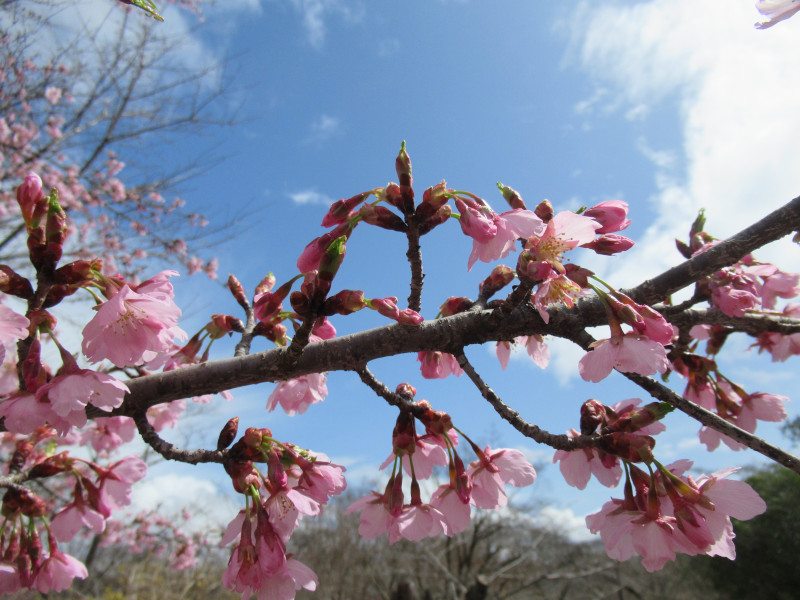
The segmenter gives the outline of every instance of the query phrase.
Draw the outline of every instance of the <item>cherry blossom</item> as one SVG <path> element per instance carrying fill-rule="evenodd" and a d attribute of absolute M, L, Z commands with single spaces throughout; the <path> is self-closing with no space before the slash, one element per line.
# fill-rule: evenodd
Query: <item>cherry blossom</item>
<path fill-rule="evenodd" d="M 279 404 L 289 416 L 305 413 L 310 405 L 323 401 L 328 394 L 325 374 L 315 373 L 314 374 L 304 375 L 290 380 L 279 382 L 275 389 L 269 397 L 266 406 L 268 411 L 273 411 Z"/>
<path fill-rule="evenodd" d="M 429 379 L 434 379 L 438 378 L 443 379 L 452 374 L 459 377 L 463 372 L 458 363 L 457 359 L 451 354 L 435 351 L 423 351 L 418 353 L 417 359 L 421 364 L 420 369 L 423 377 Z"/>
<path fill-rule="evenodd" d="M 29 319 L 21 315 L 4 305 L 0 304 L 0 366 L 4 362 L 6 351 L 5 345 L 15 340 L 24 339 L 28 336 Z"/>
<path fill-rule="evenodd" d="M 459 221 L 463 232 L 473 239 L 473 248 L 468 261 L 468 270 L 471 270 L 476 261 L 490 262 L 508 256 L 517 239 L 524 239 L 541 234 L 544 229 L 544 223 L 531 210 L 513 209 L 498 215 L 486 204 L 482 205 L 471 199 L 456 198 L 455 202 L 461 214 Z"/>
<path fill-rule="evenodd" d="M 622 470 L 618 458 L 606 453 L 594 447 L 578 450 L 571 451 L 557 450 L 554 455 L 552 463 L 559 463 L 559 468 L 565 480 L 569 485 L 584 490 L 593 474 L 601 484 L 608 487 L 616 487 L 620 481 Z M 577 437 L 579 432 L 573 429 L 567 432 L 568 437 Z"/>
<path fill-rule="evenodd" d="M 583 356 L 579 362 L 579 371 L 582 378 L 587 381 L 598 382 L 608 376 L 614 368 L 624 372 L 632 372 L 644 375 L 651 375 L 665 372 L 668 367 L 668 363 L 664 346 L 644 336 L 633 334 L 625 334 L 593 343 L 593 350 Z"/>
<path fill-rule="evenodd" d="M 84 579 L 89 575 L 84 564 L 72 556 L 61 552 L 56 548 L 51 548 L 50 554 L 41 564 L 33 584 L 36 590 L 44 594 L 54 591 L 59 592 L 69 588 L 75 578 Z"/>
<path fill-rule="evenodd" d="M 176 325 L 181 312 L 172 300 L 171 288 L 164 278 L 154 279 L 144 283 L 137 292 L 125 285 L 107 301 L 98 307 L 96 315 L 83 330 L 83 352 L 93 363 L 106 359 L 119 367 L 134 366 L 149 362 L 171 349 L 175 338 L 186 339 L 186 334 Z M 169 275 L 175 272 L 163 272 Z"/>

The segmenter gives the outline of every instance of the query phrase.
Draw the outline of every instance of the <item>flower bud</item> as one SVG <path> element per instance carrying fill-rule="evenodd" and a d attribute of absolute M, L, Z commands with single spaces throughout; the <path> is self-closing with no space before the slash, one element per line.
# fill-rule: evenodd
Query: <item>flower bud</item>
<path fill-rule="evenodd" d="M 504 287 L 513 281 L 515 274 L 513 270 L 504 265 L 499 265 L 493 269 L 489 277 L 479 284 L 479 294 L 485 298 L 488 298 L 492 296 Z"/>
<path fill-rule="evenodd" d="M 610 420 L 608 425 L 613 431 L 624 432 L 635 432 L 661 419 L 674 410 L 674 407 L 665 402 L 653 402 L 634 410 L 612 421 Z"/>
<path fill-rule="evenodd" d="M 422 235 L 426 234 L 434 228 L 448 221 L 452 214 L 452 208 L 447 204 L 439 209 L 435 214 L 421 222 L 418 227 L 419 234 Z"/>
<path fill-rule="evenodd" d="M 625 229 L 630 225 L 631 221 L 627 218 L 628 208 L 628 204 L 620 200 L 610 200 L 601 202 L 583 212 L 583 215 L 594 219 L 603 226 L 595 231 L 598 234 L 604 234 L 611 233 Z"/>
<path fill-rule="evenodd" d="M 406 150 L 406 145 L 404 140 L 401 145 L 400 151 L 396 159 L 396 172 L 400 186 L 411 186 L 413 181 L 412 174 L 411 163 L 410 158 Z"/>
<path fill-rule="evenodd" d="M 594 399 L 589 399 L 581 407 L 580 428 L 582 435 L 592 435 L 604 421 L 606 417 L 606 407 L 598 401 Z"/>
<path fill-rule="evenodd" d="M 394 231 L 405 232 L 408 228 L 401 218 L 385 207 L 367 203 L 358 210 L 359 215 L 365 223 Z"/>
<path fill-rule="evenodd" d="M 473 303 L 469 298 L 463 297 L 449 297 L 441 306 L 439 315 L 442 317 L 447 317 L 466 311 L 471 307 Z"/>
<path fill-rule="evenodd" d="M 359 204 L 367 199 L 374 191 L 370 190 L 356 195 L 348 199 L 341 199 L 335 202 L 331 205 L 322 222 L 322 227 L 328 227 L 342 223 L 350 217 L 351 211 Z"/>
<path fill-rule="evenodd" d="M 238 430 L 239 416 L 231 418 L 224 426 L 219 435 L 217 443 L 217 450 L 221 451 L 229 446 L 236 437 Z"/>
<path fill-rule="evenodd" d="M 549 200 L 545 199 L 539 203 L 534 211 L 535 214 L 546 223 L 550 221 L 555 215 L 553 207 Z"/>
<path fill-rule="evenodd" d="M 342 290 L 333 296 L 327 299 L 323 307 L 323 313 L 327 315 L 337 314 L 346 315 L 360 310 L 366 306 L 363 291 L 357 290 Z"/>
<path fill-rule="evenodd" d="M 430 187 L 424 191 L 422 201 L 417 207 L 415 213 L 420 222 L 424 221 L 438 212 L 450 198 L 449 190 L 446 188 L 446 184 L 443 180 L 440 184 Z"/>
<path fill-rule="evenodd" d="M 652 463 L 654 459 L 652 451 L 655 445 L 655 441 L 652 437 L 630 433 L 618 432 L 602 436 L 600 443 L 600 448 L 608 453 L 619 457 L 630 462 L 644 462 L 648 464 Z"/>
<path fill-rule="evenodd" d="M 28 300 L 32 298 L 34 293 L 30 281 L 26 278 L 18 274 L 6 265 L 0 265 L 0 292 L 19 297 Z"/>
<path fill-rule="evenodd" d="M 399 395 L 404 397 L 413 399 L 416 394 L 416 388 L 408 383 L 400 383 L 396 388 L 395 392 Z"/>
<path fill-rule="evenodd" d="M 636 242 L 626 237 L 611 233 L 600 236 L 588 243 L 581 245 L 581 247 L 590 249 L 596 252 L 597 254 L 610 256 L 630 249 Z"/>
<path fill-rule="evenodd" d="M 243 286 L 238 279 L 233 274 L 229 274 L 228 280 L 226 285 L 239 305 L 246 306 L 249 304 L 247 300 Z"/>
<path fill-rule="evenodd" d="M 47 209 L 47 201 L 45 203 L 42 188 L 42 180 L 37 174 L 29 173 L 22 184 L 17 189 L 17 200 L 25 223 L 28 228 L 32 228 L 37 226 L 40 219 L 45 213 Z"/>
<path fill-rule="evenodd" d="M 514 189 L 499 182 L 496 183 L 501 193 L 512 209 L 521 209 L 525 210 L 526 206 L 520 194 Z"/>

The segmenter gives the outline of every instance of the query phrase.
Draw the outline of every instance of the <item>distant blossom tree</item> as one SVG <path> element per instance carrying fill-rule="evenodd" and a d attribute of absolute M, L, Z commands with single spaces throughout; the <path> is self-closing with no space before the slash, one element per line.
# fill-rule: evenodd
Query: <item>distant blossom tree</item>
<path fill-rule="evenodd" d="M 278 382 L 266 407 L 300 415 L 327 397 L 326 371 L 350 371 L 397 411 L 387 485 L 356 500 L 347 511 L 358 514 L 360 535 L 418 542 L 467 530 L 476 509 L 497 510 L 507 506 L 509 488 L 533 485 L 537 473 L 519 450 L 481 445 L 399 376 L 392 388 L 372 374 L 368 363 L 385 356 L 417 355 L 425 378 L 464 375 L 500 417 L 528 438 L 551 447 L 568 483 L 582 489 L 591 477 L 623 492 L 585 520 L 614 560 L 640 556 L 645 569 L 656 571 L 680 554 L 735 557 L 731 519 L 747 520 L 765 511 L 767 505 L 749 485 L 731 478 L 735 467 L 695 477 L 687 460 L 660 463 L 654 437 L 665 429 L 661 418 L 676 409 L 701 423 L 700 438 L 708 447 L 750 448 L 800 474 L 800 459 L 754 436 L 758 422 L 785 419 L 785 396 L 747 391 L 721 371 L 716 359 L 733 333 L 751 335 L 757 348 L 781 362 L 799 354 L 800 317 L 794 300 L 800 293 L 800 278 L 751 254 L 769 242 L 800 232 L 800 197 L 724 241 L 707 233 L 702 213 L 678 248 L 685 261 L 629 290 L 618 290 L 573 261 L 584 251 L 610 256 L 629 250 L 634 242 L 620 234 L 629 224 L 627 204 L 616 201 L 558 214 L 546 199 L 530 210 L 517 191 L 497 183 L 509 210 L 497 213 L 485 199 L 440 183 L 416 195 L 409 156 L 404 143 L 394 163 L 398 181 L 334 202 L 321 222 L 328 232 L 310 241 L 296 262 L 298 272 L 281 284 L 270 273 L 248 294 L 233 274 L 226 282 L 241 315 L 214 314 L 199 332 L 183 332 L 170 281 L 175 272 L 164 270 L 143 281 L 110 271 L 101 258 L 70 254 L 72 240 L 82 232 L 68 221 L 75 192 L 61 180 L 20 173 L 8 219 L 17 219 L 33 278 L 9 264 L 0 266 L 0 291 L 27 304 L 23 314 L 4 307 L 0 332 L 4 347 L 3 444 L 9 455 L 3 477 L 0 590 L 58 591 L 89 574 L 84 564 L 58 548 L 82 527 L 102 532 L 111 517 L 130 503 L 131 486 L 146 476 L 146 465 L 138 457 L 106 458 L 136 431 L 150 448 L 170 461 L 221 464 L 244 501 L 222 538 L 233 547 L 223 583 L 246 598 L 292 599 L 299 589 L 316 589 L 315 572 L 286 550 L 301 519 L 318 516 L 330 498 L 345 491 L 344 469 L 319 452 L 282 440 L 269 429 L 252 427 L 239 435 L 237 417 L 222 425 L 216 449 L 186 450 L 164 441 L 158 432 L 178 419 L 189 397 L 203 404 L 212 394 L 255 383 Z M 566 338 L 586 351 L 576 368 L 585 381 L 598 382 L 619 374 L 641 387 L 651 400 L 631 399 L 607 406 L 592 398 L 580 403 L 575 428 L 566 434 L 552 434 L 525 420 L 490 387 L 467 356 L 467 346 L 494 343 L 504 363 L 511 344 L 521 344 L 541 367 L 548 362 L 545 335 Z M 408 299 L 368 297 L 366 290 L 338 289 L 334 284 L 358 225 L 375 226 L 405 237 L 410 271 Z M 474 245 L 464 265 L 468 270 L 508 259 L 492 267 L 473 298 L 448 297 L 433 320 L 420 315 L 424 279 L 419 238 L 455 220 Z M 56 313 L 61 300 L 85 289 L 96 299 L 96 311 L 83 330 L 81 352 L 92 368 L 81 368 L 56 331 Z M 395 323 L 338 338 L 332 320 L 369 308 Z M 232 359 L 208 360 L 210 343 L 235 333 L 237 344 Z M 50 367 L 42 359 L 42 342 L 54 343 L 62 364 Z M 419 482 L 446 471 L 444 482 L 428 496 Z M 651 376 L 668 373 L 681 380 L 682 395 Z M 41 480 L 67 491 L 51 499 L 36 492 Z M 250 354 L 251 343 L 262 336 L 276 345 L 272 350 Z M 594 339 L 587 328 L 609 326 L 607 338 Z M 41 97 L 48 104 L 62 99 L 45 85 Z M 674 304 L 673 293 L 690 288 L 690 299 Z M 73 453 L 74 445 L 93 448 L 95 454 Z"/>
<path fill-rule="evenodd" d="M 216 259 L 201 259 L 192 244 L 207 234 L 205 216 L 188 210 L 183 200 L 168 195 L 175 184 L 191 175 L 191 166 L 153 177 L 158 170 L 134 144 L 186 134 L 215 120 L 209 105 L 219 93 L 208 84 L 217 76 L 212 69 L 175 71 L 176 42 L 159 33 L 156 21 L 129 17 L 113 3 L 108 4 L 113 18 L 97 28 L 88 23 L 74 31 L 59 24 L 64 11 L 74 10 L 80 0 L 47 0 L 36 3 L 11 3 L 0 14 L 6 26 L 0 40 L 0 229 L 0 258 L 13 266 L 26 258 L 24 227 L 20 226 L 14 187 L 31 172 L 39 174 L 46 188 L 56 187 L 72 233 L 64 252 L 75 258 L 103 257 L 106 274 L 120 273 L 133 276 L 152 260 L 161 259 L 182 265 L 190 273 L 205 271 L 211 278 L 216 276 Z M 174 236 L 178 230 L 194 230 L 187 239 Z"/>

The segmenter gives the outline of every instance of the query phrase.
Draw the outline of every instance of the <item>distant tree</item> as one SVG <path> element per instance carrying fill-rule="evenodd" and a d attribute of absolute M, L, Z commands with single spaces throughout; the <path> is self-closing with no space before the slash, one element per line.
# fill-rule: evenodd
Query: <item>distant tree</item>
<path fill-rule="evenodd" d="M 204 128 L 221 121 L 212 108 L 221 91 L 222 74 L 213 66 L 188 66 L 178 53 L 185 40 L 172 38 L 141 11 L 131 12 L 120 4 L 109 2 L 105 18 L 80 13 L 80 0 L 43 0 L 2 4 L 0 8 L 0 81 L 0 260 L 15 267 L 26 259 L 25 228 L 20 222 L 14 187 L 31 171 L 40 174 L 47 189 L 56 187 L 75 234 L 64 253 L 73 258 L 103 257 L 107 273 L 137 274 L 146 259 L 161 259 L 182 264 L 190 273 L 204 270 L 214 277 L 217 261 L 196 256 L 197 243 L 210 234 L 206 219 L 170 193 L 197 170 L 197 154 L 164 168 L 153 148 L 199 133 Z"/>
<path fill-rule="evenodd" d="M 800 503 L 800 480 L 794 472 L 778 466 L 770 466 L 758 470 L 745 480 L 752 486 L 767 503 L 767 512 L 747 522 L 734 521 L 737 553 L 735 563 L 718 557 L 702 560 L 700 569 L 706 569 L 715 584 L 727 597 L 745 600 L 792 600 L 798 597 L 800 586 L 800 570 L 796 567 L 800 553 L 800 520 L 796 517 Z"/>

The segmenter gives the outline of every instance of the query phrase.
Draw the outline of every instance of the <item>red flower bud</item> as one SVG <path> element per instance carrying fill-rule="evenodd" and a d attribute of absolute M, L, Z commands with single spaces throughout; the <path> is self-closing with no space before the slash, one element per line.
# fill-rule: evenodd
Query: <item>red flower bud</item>
<path fill-rule="evenodd" d="M 365 204 L 360 208 L 358 213 L 362 218 L 365 223 L 394 231 L 405 232 L 408 228 L 402 219 L 385 207 L 371 204 Z"/>
<path fill-rule="evenodd" d="M 435 214 L 421 222 L 418 227 L 419 234 L 422 235 L 426 234 L 434 228 L 448 221 L 452 214 L 452 210 L 449 204 L 446 204 L 439 209 Z"/>
<path fill-rule="evenodd" d="M 35 227 L 47 209 L 47 204 L 44 200 L 41 177 L 33 173 L 29 173 L 22 184 L 17 189 L 17 200 L 25 223 L 28 228 Z"/>
<path fill-rule="evenodd" d="M 511 282 L 515 276 L 514 271 L 505 265 L 499 265 L 493 269 L 491 273 L 479 286 L 479 293 L 485 298 L 489 298 Z"/>
<path fill-rule="evenodd" d="M 581 247 L 591 249 L 601 255 L 613 255 L 628 250 L 634 245 L 634 241 L 626 237 L 617 234 L 609 233 L 600 236 L 588 243 L 582 245 Z"/>
<path fill-rule="evenodd" d="M 229 446 L 236 437 L 238 430 L 239 416 L 231 418 L 224 426 L 219 435 L 217 443 L 217 450 L 221 451 Z"/>
<path fill-rule="evenodd" d="M 5 265 L 0 265 L 0 292 L 19 297 L 27 300 L 33 298 L 33 289 L 30 281 L 26 278 L 18 274 L 9 267 Z"/>
<path fill-rule="evenodd" d="M 466 311 L 471 307 L 473 303 L 469 298 L 463 297 L 450 297 L 440 306 L 440 317 L 447 317 Z"/>
<path fill-rule="evenodd" d="M 496 183 L 504 198 L 513 209 L 526 209 L 526 206 L 520 194 L 515 190 L 508 186 L 506 186 L 500 182 Z"/>
<path fill-rule="evenodd" d="M 549 200 L 545 199 L 539 203 L 534 211 L 535 214 L 546 223 L 550 221 L 554 216 L 554 210 L 552 205 Z"/>
<path fill-rule="evenodd" d="M 328 227 L 342 223 L 350 217 L 351 211 L 359 204 L 367 199 L 374 191 L 370 190 L 356 195 L 348 199 L 342 199 L 335 202 L 331 205 L 322 222 L 322 227 Z"/>
<path fill-rule="evenodd" d="M 247 300 L 243 286 L 237 278 L 233 274 L 229 274 L 228 280 L 226 285 L 231 292 L 237 302 L 241 306 L 248 306 L 249 304 Z"/>
<path fill-rule="evenodd" d="M 606 417 L 606 407 L 598 401 L 594 399 L 589 399 L 581 407 L 580 428 L 582 435 L 592 435 L 604 421 Z"/>

